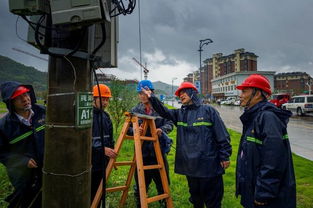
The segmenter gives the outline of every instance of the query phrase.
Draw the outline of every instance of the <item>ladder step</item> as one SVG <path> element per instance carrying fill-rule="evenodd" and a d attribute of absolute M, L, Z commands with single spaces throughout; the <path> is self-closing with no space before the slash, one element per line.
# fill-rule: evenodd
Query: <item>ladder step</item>
<path fill-rule="evenodd" d="M 146 170 L 156 169 L 160 169 L 163 167 L 160 165 L 146 165 L 148 166 L 143 166 L 143 169 Z"/>
<path fill-rule="evenodd" d="M 125 135 L 124 138 L 124 139 L 133 140 L 135 138 L 133 136 L 129 136 Z"/>
<path fill-rule="evenodd" d="M 143 140 L 152 141 L 156 141 L 156 138 L 152 137 L 140 136 L 140 139 Z"/>
<path fill-rule="evenodd" d="M 119 186 L 115 187 L 107 188 L 106 189 L 107 192 L 111 192 L 122 191 L 127 189 L 127 186 Z"/>
<path fill-rule="evenodd" d="M 115 162 L 114 165 L 117 166 L 121 166 L 132 165 L 136 163 L 133 161 L 122 161 L 120 162 Z"/>
<path fill-rule="evenodd" d="M 151 203 L 157 201 L 159 201 L 163 199 L 169 198 L 169 195 L 167 194 L 163 194 L 155 196 L 148 198 L 147 199 L 147 203 Z"/>

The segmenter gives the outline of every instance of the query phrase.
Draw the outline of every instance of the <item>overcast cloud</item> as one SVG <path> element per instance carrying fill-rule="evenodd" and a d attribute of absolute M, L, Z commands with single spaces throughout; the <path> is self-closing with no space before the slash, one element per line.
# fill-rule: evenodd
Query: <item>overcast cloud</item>
<path fill-rule="evenodd" d="M 199 67 L 199 55 L 198 48 L 200 39 L 210 38 L 215 42 L 205 46 L 202 54 L 203 60 L 210 57 L 215 53 L 231 54 L 235 49 L 242 48 L 259 56 L 258 61 L 258 70 L 271 70 L 280 72 L 295 71 L 302 71 L 313 75 L 313 29 L 312 25 L 313 17 L 313 1 L 303 0 L 219 0 L 160 0 L 156 1 L 148 0 L 141 0 L 142 59 L 150 70 L 149 79 L 171 83 L 173 77 L 177 77 L 176 84 L 182 81 L 182 78 Z M 120 79 L 131 78 L 141 80 L 140 70 L 136 63 L 132 61 L 132 56 L 139 60 L 138 13 L 138 4 L 133 14 L 120 17 L 119 69 L 104 69 L 103 72 L 117 75 Z M 0 2 L 0 23 L 2 27 L 0 33 L 0 53 L 25 64 L 33 66 L 41 70 L 47 70 L 47 62 L 16 52 L 10 48 L 19 48 L 38 55 L 38 51 L 17 38 L 15 30 L 16 16 L 9 13 L 7 0 Z M 21 37 L 26 39 L 26 32 L 27 27 L 21 19 L 18 24 L 18 30 Z"/>

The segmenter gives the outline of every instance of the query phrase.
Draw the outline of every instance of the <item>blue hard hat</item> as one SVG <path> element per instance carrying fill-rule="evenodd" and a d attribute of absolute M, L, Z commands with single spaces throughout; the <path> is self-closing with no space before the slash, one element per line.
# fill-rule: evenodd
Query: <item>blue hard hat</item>
<path fill-rule="evenodd" d="M 142 90 L 142 88 L 146 88 L 146 87 L 150 89 L 150 90 L 154 90 L 154 88 L 152 82 L 149 80 L 143 80 L 139 82 L 137 86 L 137 92 L 141 92 Z"/>

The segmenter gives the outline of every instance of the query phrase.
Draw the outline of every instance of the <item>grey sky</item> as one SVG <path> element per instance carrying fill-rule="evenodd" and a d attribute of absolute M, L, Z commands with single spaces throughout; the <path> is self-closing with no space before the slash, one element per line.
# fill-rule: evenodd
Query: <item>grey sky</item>
<path fill-rule="evenodd" d="M 202 55 L 203 59 L 211 57 L 215 53 L 232 54 L 234 49 L 243 48 L 258 55 L 258 70 L 271 70 L 283 72 L 288 71 L 303 71 L 313 75 L 313 29 L 312 25 L 313 15 L 313 1 L 307 0 L 222 0 L 173 0 L 169 1 L 161 0 L 156 1 L 148 0 L 141 0 L 142 60 L 147 63 L 150 70 L 149 79 L 155 81 L 159 80 L 170 83 L 173 77 L 179 78 L 175 82 L 179 83 L 188 72 L 195 71 L 199 66 L 199 55 L 198 48 L 200 39 L 210 38 L 215 42 L 204 47 Z M 121 78 L 135 78 L 140 79 L 140 72 L 138 66 L 131 60 L 132 56 L 139 60 L 138 27 L 138 4 L 133 14 L 120 17 L 119 69 L 103 69 L 102 71 L 115 74 Z M 41 70 L 46 70 L 47 66 L 45 62 L 14 51 L 10 48 L 17 47 L 38 55 L 38 51 L 17 38 L 15 31 L 16 16 L 9 13 L 7 1 L 0 1 L 0 24 L 3 26 L 0 33 L 0 54 L 14 59 L 27 65 L 32 65 Z M 22 19 L 18 25 L 21 37 L 26 38 L 25 32 L 27 28 Z"/>

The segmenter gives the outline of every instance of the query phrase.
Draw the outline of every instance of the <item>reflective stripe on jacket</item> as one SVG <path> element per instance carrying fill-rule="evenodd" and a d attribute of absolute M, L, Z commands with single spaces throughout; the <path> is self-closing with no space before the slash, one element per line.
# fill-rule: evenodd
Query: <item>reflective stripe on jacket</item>
<path fill-rule="evenodd" d="M 167 109 L 155 96 L 151 96 L 149 99 L 154 109 L 163 117 L 172 120 L 177 127 L 177 137 L 175 163 L 175 172 L 177 173 L 194 177 L 212 177 L 223 174 L 224 170 L 219 163 L 222 161 L 228 161 L 231 154 L 230 138 L 225 126 L 218 113 L 213 107 L 206 105 L 194 105 L 184 106 L 180 109 Z"/>
<path fill-rule="evenodd" d="M 98 170 L 102 170 L 103 154 L 103 152 L 101 142 L 101 133 L 100 135 L 101 127 L 101 113 L 102 115 L 102 122 L 103 126 L 102 126 L 104 141 L 103 140 L 104 144 L 105 147 L 114 148 L 113 129 L 113 127 L 112 122 L 108 113 L 95 108 L 93 110 L 93 117 L 92 138 L 92 170 L 94 171 Z"/>
<path fill-rule="evenodd" d="M 240 118 L 243 124 L 243 133 L 238 151 L 236 177 L 236 195 L 241 195 L 241 204 L 245 207 L 254 207 L 254 200 L 268 203 L 267 207 L 288 207 L 292 208 L 296 207 L 296 189 L 294 171 L 291 151 L 286 128 L 288 120 L 291 115 L 290 112 L 276 108 L 273 104 L 266 102 L 261 102 L 253 106 L 250 110 L 246 110 Z"/>
<path fill-rule="evenodd" d="M 34 115 L 32 118 L 32 126 L 27 126 L 19 121 L 17 117 L 14 113 L 9 113 L 4 116 L 0 121 L 0 162 L 6 166 L 10 180 L 13 185 L 16 189 L 23 187 L 31 181 L 32 179 L 31 169 L 27 168 L 27 165 L 30 158 L 33 158 L 36 162 L 40 170 L 43 165 L 44 143 L 44 132 L 45 110 L 43 107 L 35 104 L 32 104 L 32 110 L 34 111 Z"/>

